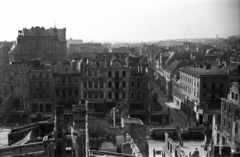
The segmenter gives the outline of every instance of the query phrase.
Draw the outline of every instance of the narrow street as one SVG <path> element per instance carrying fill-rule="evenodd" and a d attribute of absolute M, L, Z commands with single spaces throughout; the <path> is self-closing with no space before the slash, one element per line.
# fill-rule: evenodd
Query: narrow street
<path fill-rule="evenodd" d="M 164 127 L 169 127 L 169 128 L 178 126 L 181 127 L 185 127 L 185 123 L 189 124 L 187 123 L 190 123 L 185 119 L 184 118 L 180 113 L 181 111 L 176 106 L 173 102 L 168 100 L 167 97 L 164 97 L 161 92 L 157 88 L 155 84 L 153 84 L 153 91 L 157 93 L 158 95 L 158 102 L 161 103 L 164 109 L 164 111 L 167 111 L 169 107 L 170 111 L 170 115 L 173 120 L 173 123 L 170 124 Z"/>

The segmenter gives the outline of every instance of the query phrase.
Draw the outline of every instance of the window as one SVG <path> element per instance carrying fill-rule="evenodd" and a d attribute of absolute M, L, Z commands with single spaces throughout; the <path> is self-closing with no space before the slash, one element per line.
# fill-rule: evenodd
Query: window
<path fill-rule="evenodd" d="M 134 81 L 131 81 L 131 87 L 134 88 Z"/>
<path fill-rule="evenodd" d="M 98 75 L 98 71 L 94 71 L 94 76 L 97 77 Z"/>
<path fill-rule="evenodd" d="M 66 79 L 65 81 L 65 77 L 63 77 L 62 80 L 62 84 L 65 85 Z"/>
<path fill-rule="evenodd" d="M 46 74 L 46 78 L 49 78 L 49 74 L 47 72 Z"/>
<path fill-rule="evenodd" d="M 35 104 L 31 104 L 32 113 L 33 112 L 37 112 L 38 106 L 38 104 L 34 103 Z"/>
<path fill-rule="evenodd" d="M 94 88 L 98 88 L 98 82 L 96 80 L 94 83 Z"/>
<path fill-rule="evenodd" d="M 60 91 L 58 90 L 56 90 L 56 96 L 60 96 Z"/>
<path fill-rule="evenodd" d="M 91 77 L 92 75 L 92 71 L 89 70 L 88 72 L 88 76 Z"/>
<path fill-rule="evenodd" d="M 46 88 L 49 88 L 50 87 L 49 82 L 46 82 Z"/>
<path fill-rule="evenodd" d="M 112 88 L 112 82 L 108 82 L 108 87 L 111 88 Z"/>
<path fill-rule="evenodd" d="M 133 92 L 131 92 L 131 98 L 134 99 L 135 95 L 135 93 Z"/>
<path fill-rule="evenodd" d="M 119 71 L 115 71 L 115 78 L 119 78 Z"/>
<path fill-rule="evenodd" d="M 39 73 L 39 78 L 42 78 L 42 73 Z"/>
<path fill-rule="evenodd" d="M 143 92 L 142 94 L 142 98 L 145 99 L 146 97 L 146 92 Z"/>
<path fill-rule="evenodd" d="M 51 105 L 52 104 L 48 103 L 46 105 L 45 103 L 45 108 L 46 112 L 51 113 Z"/>
<path fill-rule="evenodd" d="M 234 99 L 234 92 L 231 92 L 231 98 Z"/>
<path fill-rule="evenodd" d="M 212 89 L 215 89 L 215 83 L 212 83 Z"/>
<path fill-rule="evenodd" d="M 108 71 L 108 77 L 112 77 L 111 71 Z"/>
<path fill-rule="evenodd" d="M 78 90 L 75 90 L 75 96 L 78 96 L 79 95 Z"/>
<path fill-rule="evenodd" d="M 87 93 L 85 92 L 84 91 L 83 98 L 87 98 Z"/>
<path fill-rule="evenodd" d="M 224 104 L 224 110 L 226 111 L 227 110 L 227 106 L 225 102 Z"/>
<path fill-rule="evenodd" d="M 215 99 L 215 94 L 212 94 L 211 97 L 211 99 Z"/>
<path fill-rule="evenodd" d="M 122 77 L 126 77 L 126 71 L 122 71 Z"/>
<path fill-rule="evenodd" d="M 43 93 L 41 91 L 39 94 L 39 98 L 43 98 Z"/>
<path fill-rule="evenodd" d="M 111 99 L 112 99 L 112 94 L 111 90 L 108 94 L 108 98 Z"/>
<path fill-rule="evenodd" d="M 235 100 L 238 100 L 238 95 L 239 94 L 235 93 Z"/>
<path fill-rule="evenodd" d="M 221 90 L 224 86 L 223 84 L 220 84 L 220 85 Z"/>
<path fill-rule="evenodd" d="M 126 88 L 126 82 L 124 82 L 126 81 L 122 82 L 122 88 Z"/>
<path fill-rule="evenodd" d="M 207 86 L 207 84 L 205 83 L 203 83 L 203 88 L 206 88 Z"/>
<path fill-rule="evenodd" d="M 36 93 L 32 93 L 32 97 L 34 98 L 38 98 L 37 97 Z"/>
<path fill-rule="evenodd" d="M 140 81 L 138 81 L 137 84 L 137 88 L 140 88 Z"/>
<path fill-rule="evenodd" d="M 96 91 L 94 94 L 94 98 L 97 99 L 98 97 L 98 93 Z"/>
<path fill-rule="evenodd" d="M 46 93 L 46 98 L 50 98 L 50 93 Z"/>
<path fill-rule="evenodd" d="M 39 82 L 39 87 L 41 90 L 42 86 L 42 82 Z"/>
<path fill-rule="evenodd" d="M 79 78 L 75 77 L 75 83 L 78 83 L 78 79 Z"/>
<path fill-rule="evenodd" d="M 104 93 L 102 92 L 100 92 L 100 98 L 103 98 L 104 97 Z"/>
<path fill-rule="evenodd" d="M 72 83 L 71 78 L 72 77 L 68 77 L 68 83 Z"/>
<path fill-rule="evenodd" d="M 88 83 L 88 87 L 91 88 L 92 88 L 92 82 L 90 80 Z"/>
<path fill-rule="evenodd" d="M 83 83 L 83 88 L 87 88 L 87 82 L 85 80 Z"/>
<path fill-rule="evenodd" d="M 100 88 L 104 88 L 104 82 L 102 81 L 100 81 Z"/>
<path fill-rule="evenodd" d="M 137 92 L 137 99 L 140 99 L 140 92 Z"/>
<path fill-rule="evenodd" d="M 122 92 L 122 98 L 125 99 L 126 97 L 126 93 L 124 92 Z"/>
<path fill-rule="evenodd" d="M 88 94 L 88 98 L 91 99 L 92 99 L 92 93 L 90 91 Z"/>
<path fill-rule="evenodd" d="M 72 96 L 72 90 L 69 90 L 69 96 Z"/>
<path fill-rule="evenodd" d="M 40 104 L 40 112 L 43 112 L 43 104 Z"/>
<path fill-rule="evenodd" d="M 228 121 L 228 129 L 232 128 L 231 127 L 231 123 L 232 122 Z"/>

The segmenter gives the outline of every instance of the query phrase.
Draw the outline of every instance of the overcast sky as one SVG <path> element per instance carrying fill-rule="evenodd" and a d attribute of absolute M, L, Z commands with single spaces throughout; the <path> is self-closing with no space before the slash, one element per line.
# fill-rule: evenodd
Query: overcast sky
<path fill-rule="evenodd" d="M 230 35 L 240 35 L 240 0 L 63 0 L 13 0 L 5 0 L 0 3 L 1 8 L 0 11 L 1 18 L 0 27 L 0 41 L 8 40 L 16 40 L 18 34 L 18 30 L 25 28 L 29 29 L 33 26 L 38 26 L 47 28 L 54 27 L 55 21 L 57 28 L 67 28 L 67 39 L 71 38 L 76 39 L 82 39 L 86 41 L 151 41 L 181 38 L 215 38 L 216 36 L 223 37 Z"/>

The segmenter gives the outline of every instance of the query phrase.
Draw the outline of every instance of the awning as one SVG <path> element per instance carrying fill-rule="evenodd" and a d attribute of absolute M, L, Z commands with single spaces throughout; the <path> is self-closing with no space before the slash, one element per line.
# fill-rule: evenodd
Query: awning
<path fill-rule="evenodd" d="M 27 142 L 31 140 L 32 131 L 30 131 L 23 139 L 11 145 L 12 146 L 22 145 L 27 143 Z"/>

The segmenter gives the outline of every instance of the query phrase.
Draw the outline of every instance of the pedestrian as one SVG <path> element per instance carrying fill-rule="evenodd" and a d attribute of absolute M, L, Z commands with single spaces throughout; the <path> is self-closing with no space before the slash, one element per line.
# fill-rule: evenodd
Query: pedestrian
<path fill-rule="evenodd" d="M 182 148 L 184 144 L 182 141 L 181 144 Z"/>
<path fill-rule="evenodd" d="M 171 117 L 171 123 L 173 123 L 173 119 Z"/>
<path fill-rule="evenodd" d="M 189 154 L 189 157 L 191 157 L 191 151 Z"/>
<path fill-rule="evenodd" d="M 188 115 L 188 120 L 189 122 L 190 118 Z"/>

